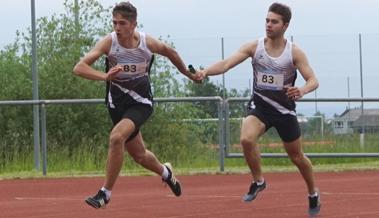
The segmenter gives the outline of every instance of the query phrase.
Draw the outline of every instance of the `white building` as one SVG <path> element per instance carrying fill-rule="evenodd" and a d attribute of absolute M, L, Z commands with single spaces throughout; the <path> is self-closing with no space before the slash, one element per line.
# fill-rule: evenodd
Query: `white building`
<path fill-rule="evenodd" d="M 362 115 L 362 111 L 359 107 L 354 109 L 347 109 L 340 115 L 334 119 L 333 124 L 333 130 L 334 134 L 346 134 L 350 133 L 359 132 L 364 128 L 366 132 L 379 132 L 379 109 L 364 109 Z"/>

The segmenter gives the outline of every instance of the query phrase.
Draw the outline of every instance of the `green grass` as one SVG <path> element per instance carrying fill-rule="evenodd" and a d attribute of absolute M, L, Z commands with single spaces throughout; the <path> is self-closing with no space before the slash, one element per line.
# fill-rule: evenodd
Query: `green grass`
<path fill-rule="evenodd" d="M 11 172 L 0 174 L 0 179 L 15 179 L 38 178 L 52 178 L 95 177 L 104 177 L 104 171 L 83 171 L 71 170 L 55 172 L 47 172 L 47 176 L 43 176 L 41 171 L 34 170 L 26 171 Z M 374 161 L 371 161 L 359 163 L 346 163 L 324 164 L 314 164 L 313 167 L 315 172 L 333 172 L 352 171 L 356 171 L 379 170 L 379 159 Z M 175 171 L 177 175 L 190 175 L 213 174 L 249 174 L 248 166 L 242 164 L 239 166 L 225 166 L 224 172 L 221 172 L 219 166 L 215 166 L 199 168 L 181 167 L 175 167 Z M 297 172 L 297 168 L 293 165 L 283 166 L 263 164 L 262 168 L 264 173 L 274 173 Z M 123 169 L 120 175 L 123 176 L 154 176 L 155 174 L 140 167 L 139 168 L 132 170 Z"/>
<path fill-rule="evenodd" d="M 104 176 L 104 171 L 107 152 L 107 147 L 104 141 L 90 140 L 83 139 L 83 143 L 76 145 L 73 150 L 69 150 L 67 146 L 49 141 L 47 177 L 53 177 L 99 176 Z M 162 162 L 168 161 L 172 162 L 178 174 L 205 174 L 220 173 L 219 154 L 219 148 L 216 146 L 202 145 L 180 146 L 175 153 L 164 153 L 165 149 L 160 148 L 159 152 L 152 150 Z M 331 136 L 327 136 L 322 140 L 318 138 L 308 138 L 303 141 L 314 142 L 310 144 L 304 143 L 304 151 L 314 153 L 379 152 L 379 136 L 375 134 L 366 134 L 364 147 L 360 146 L 359 141 L 359 135 Z M 42 172 L 34 169 L 33 151 L 33 147 L 24 142 L 23 149 L 12 152 L 7 151 L 6 155 L 0 159 L 0 178 L 27 178 L 42 177 Z M 358 170 L 379 170 L 379 158 L 311 158 L 316 172 L 329 171 Z M 288 172 L 297 170 L 289 160 L 288 158 L 262 158 L 262 164 L 264 172 Z M 225 173 L 248 173 L 248 168 L 243 158 L 225 158 Z M 153 175 L 152 173 L 144 169 L 136 163 L 126 153 L 122 174 L 125 175 Z M 260 140 L 261 148 L 261 152 L 275 153 L 279 152 L 284 153 L 280 140 L 274 137 L 264 137 Z M 241 152 L 241 147 L 239 145 L 231 147 L 230 152 Z M 274 146 L 266 146 L 274 143 L 278 144 Z M 321 143 L 328 140 L 330 143 Z"/>

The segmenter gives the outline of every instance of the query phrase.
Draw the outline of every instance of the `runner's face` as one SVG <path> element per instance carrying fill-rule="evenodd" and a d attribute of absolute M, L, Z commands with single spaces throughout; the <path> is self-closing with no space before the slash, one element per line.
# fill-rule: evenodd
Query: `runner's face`
<path fill-rule="evenodd" d="M 272 12 L 268 12 L 266 19 L 265 28 L 266 26 L 266 37 L 274 39 L 283 36 L 288 26 L 288 23 L 284 24 L 281 15 Z"/>
<path fill-rule="evenodd" d="M 117 15 L 113 16 L 113 28 L 117 35 L 117 36 L 122 37 L 128 36 L 132 36 L 134 32 L 136 26 L 136 22 L 135 21 L 133 22 L 126 19 L 120 14 L 115 14 Z"/>

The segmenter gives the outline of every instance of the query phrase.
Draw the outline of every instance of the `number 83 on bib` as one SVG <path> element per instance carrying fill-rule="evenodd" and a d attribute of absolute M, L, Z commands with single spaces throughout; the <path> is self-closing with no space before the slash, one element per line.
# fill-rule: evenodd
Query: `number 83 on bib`
<path fill-rule="evenodd" d="M 282 90 L 284 85 L 284 75 L 282 74 L 275 74 L 258 72 L 257 75 L 257 86 L 262 89 L 269 90 Z"/>
<path fill-rule="evenodd" d="M 122 63 L 123 69 L 124 72 L 127 73 L 138 74 L 145 73 L 146 71 L 146 65 L 147 67 L 146 63 Z"/>

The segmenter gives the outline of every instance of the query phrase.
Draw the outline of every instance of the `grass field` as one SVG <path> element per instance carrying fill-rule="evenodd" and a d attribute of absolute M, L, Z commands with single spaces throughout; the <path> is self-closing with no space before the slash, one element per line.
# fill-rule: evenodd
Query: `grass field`
<path fill-rule="evenodd" d="M 103 141 L 92 140 L 88 145 L 83 139 L 83 144 L 76 146 L 74 150 L 70 150 L 62 144 L 50 142 L 48 149 L 48 162 L 47 171 L 48 177 L 59 177 L 103 175 L 107 152 L 106 137 Z M 151 149 L 162 162 L 170 161 L 175 166 L 177 173 L 184 174 L 220 173 L 220 166 L 219 145 L 202 144 L 204 145 L 179 146 L 175 148 L 178 152 L 165 154 L 165 149 L 160 148 L 156 152 L 154 145 Z M 360 146 L 359 135 L 348 135 L 340 136 L 330 135 L 323 138 L 317 137 L 305 138 L 303 145 L 305 153 L 342 153 L 379 152 L 379 137 L 375 134 L 366 134 L 364 146 Z M 14 178 L 37 177 L 43 176 L 41 170 L 36 170 L 34 166 L 33 146 L 29 144 L 24 149 L 15 151 L 0 159 L 0 178 Z M 316 171 L 368 170 L 372 169 L 379 170 L 379 158 L 311 158 Z M 296 171 L 297 170 L 287 158 L 262 158 L 263 170 L 269 172 Z M 263 137 L 259 142 L 262 153 L 285 153 L 279 138 L 268 135 Z M 243 158 L 225 158 L 225 171 L 221 173 L 233 173 L 248 172 L 248 169 Z M 122 174 L 129 175 L 149 175 L 150 173 L 138 165 L 126 154 Z M 241 152 L 241 147 L 236 142 L 227 150 L 230 152 Z M 151 143 L 147 143 L 148 147 Z M 20 143 L 27 143 L 20 141 Z"/>
<path fill-rule="evenodd" d="M 35 178 L 53 178 L 76 177 L 83 177 L 104 176 L 104 170 L 95 171 L 71 170 L 54 171 L 52 172 L 48 171 L 47 175 L 42 175 L 42 172 L 34 169 L 26 171 L 17 171 L 1 173 L 0 175 L 0 179 Z M 232 174 L 249 173 L 248 167 L 245 164 L 243 159 L 226 159 L 226 166 L 223 173 L 221 172 L 219 166 L 215 166 L 196 168 L 182 166 L 177 168 L 175 165 L 175 170 L 178 175 L 187 175 L 210 174 Z M 318 164 L 315 159 L 311 161 L 314 163 L 314 172 L 333 172 L 352 171 L 356 171 L 379 170 L 379 159 L 362 159 L 361 162 L 347 163 Z M 281 165 L 270 165 L 269 161 L 264 159 L 262 168 L 264 173 L 273 172 L 296 172 L 297 168 L 290 164 L 285 166 Z M 139 166 L 133 169 L 123 169 L 120 175 L 128 176 L 155 175 Z"/>

